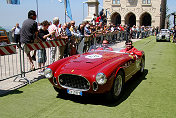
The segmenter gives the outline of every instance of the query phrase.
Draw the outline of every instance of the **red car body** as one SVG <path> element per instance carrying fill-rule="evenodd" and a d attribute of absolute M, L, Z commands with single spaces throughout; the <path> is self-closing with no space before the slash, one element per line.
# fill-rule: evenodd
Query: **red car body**
<path fill-rule="evenodd" d="M 55 90 L 59 92 L 61 90 L 67 90 L 67 93 L 72 94 L 79 95 L 83 95 L 87 93 L 96 94 L 101 94 L 111 92 L 113 88 L 115 92 L 115 80 L 119 74 L 119 70 L 122 79 L 122 83 L 120 91 L 121 92 L 123 86 L 126 81 L 128 80 L 137 72 L 144 69 L 145 57 L 144 53 L 142 50 L 143 56 L 136 58 L 136 56 L 125 53 L 123 53 L 112 51 L 102 51 L 98 50 L 100 51 L 94 51 L 76 55 L 72 56 L 59 60 L 47 67 L 52 70 L 52 75 L 53 75 L 49 80 L 55 89 Z M 96 77 L 98 73 L 102 73 L 105 75 L 106 79 L 105 83 L 101 84 L 97 83 Z M 119 96 L 121 94 L 119 93 L 115 98 Z M 114 96 L 114 92 L 110 95 Z M 82 93 L 77 93 L 77 92 L 81 92 Z"/>

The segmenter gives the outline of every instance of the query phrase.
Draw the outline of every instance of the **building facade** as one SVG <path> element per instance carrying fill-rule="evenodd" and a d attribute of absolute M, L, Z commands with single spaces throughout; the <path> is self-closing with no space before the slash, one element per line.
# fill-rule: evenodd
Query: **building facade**
<path fill-rule="evenodd" d="M 161 27 L 161 22 L 163 18 L 161 18 L 161 4 L 163 0 L 104 0 L 103 2 L 103 6 L 107 13 L 107 18 L 108 22 L 110 22 L 116 25 L 119 24 L 128 24 L 131 26 L 135 25 L 138 26 L 143 26 L 141 25 L 148 26 L 157 26 Z"/>
<path fill-rule="evenodd" d="M 89 0 L 86 2 L 88 6 L 88 16 L 83 20 L 87 21 L 91 21 L 93 17 L 93 14 L 99 15 L 98 14 L 99 9 L 98 11 L 99 6 L 98 8 L 99 4 L 98 0 Z"/>
<path fill-rule="evenodd" d="M 123 25 L 128 24 L 131 26 L 135 25 L 138 26 L 153 26 L 157 27 L 164 28 L 165 24 L 166 10 L 166 0 L 103 0 L 103 6 L 105 13 L 107 17 L 107 23 L 112 23 L 116 25 L 121 24 Z M 94 13 L 89 9 L 94 9 L 91 7 L 95 6 L 96 8 L 93 8 L 96 9 L 97 10 L 98 0 L 88 0 L 87 4 L 88 4 L 88 10 L 89 18 L 87 19 L 88 21 L 92 14 Z M 95 5 L 92 4 L 95 3 Z M 97 11 L 95 12 L 97 13 Z"/>

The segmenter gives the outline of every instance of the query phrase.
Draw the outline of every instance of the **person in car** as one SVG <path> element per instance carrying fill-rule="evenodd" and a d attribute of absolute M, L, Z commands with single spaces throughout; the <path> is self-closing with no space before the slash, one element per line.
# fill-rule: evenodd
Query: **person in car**
<path fill-rule="evenodd" d="M 126 48 L 119 51 L 122 52 L 129 53 L 133 55 L 138 55 L 136 56 L 140 57 L 142 56 L 142 52 L 137 50 L 132 44 L 132 41 L 131 40 L 127 40 L 125 44 L 126 46 Z"/>
<path fill-rule="evenodd" d="M 97 48 L 96 50 L 108 50 L 113 51 L 113 49 L 107 45 L 110 43 L 106 40 L 103 40 L 102 47 Z"/>

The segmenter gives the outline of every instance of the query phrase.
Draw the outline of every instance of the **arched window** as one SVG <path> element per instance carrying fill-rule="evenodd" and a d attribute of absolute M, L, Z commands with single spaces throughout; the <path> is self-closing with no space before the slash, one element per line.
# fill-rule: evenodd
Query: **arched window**
<path fill-rule="evenodd" d="M 146 26 L 151 26 L 152 24 L 151 25 L 152 21 L 152 18 L 150 14 L 146 12 L 144 13 L 140 16 L 140 25 L 143 26 L 143 25 Z"/>
<path fill-rule="evenodd" d="M 142 4 L 151 4 L 151 0 L 142 0 Z"/>
<path fill-rule="evenodd" d="M 112 4 L 120 4 L 120 0 L 112 0 Z"/>
<path fill-rule="evenodd" d="M 111 23 L 115 25 L 120 25 L 121 23 L 121 15 L 118 13 L 116 12 L 112 14 L 111 19 Z"/>
<path fill-rule="evenodd" d="M 134 25 L 136 25 L 136 17 L 134 13 L 131 12 L 129 13 L 125 16 L 125 24 L 129 25 L 131 27 Z"/>

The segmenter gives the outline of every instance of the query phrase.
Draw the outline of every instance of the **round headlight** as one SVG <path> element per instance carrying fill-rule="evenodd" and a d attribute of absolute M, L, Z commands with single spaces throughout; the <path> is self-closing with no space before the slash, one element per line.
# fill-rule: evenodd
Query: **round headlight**
<path fill-rule="evenodd" d="M 96 80 L 98 84 L 102 85 L 106 83 L 107 79 L 106 75 L 103 73 L 98 73 L 96 76 Z"/>
<path fill-rule="evenodd" d="M 44 74 L 46 78 L 50 78 L 53 77 L 53 74 L 51 69 L 50 68 L 46 68 L 44 72 Z"/>

